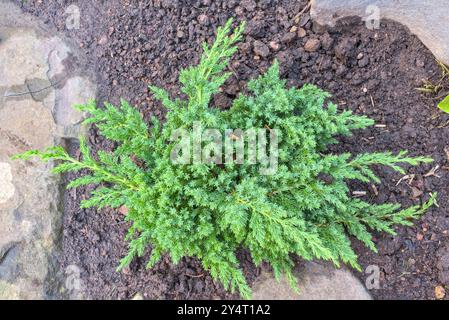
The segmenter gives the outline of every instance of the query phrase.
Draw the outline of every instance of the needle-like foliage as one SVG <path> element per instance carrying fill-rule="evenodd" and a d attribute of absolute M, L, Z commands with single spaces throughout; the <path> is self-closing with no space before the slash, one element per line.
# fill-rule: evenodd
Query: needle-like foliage
<path fill-rule="evenodd" d="M 351 131 L 372 125 L 373 121 L 363 116 L 355 116 L 350 111 L 338 112 L 335 104 L 328 101 L 329 94 L 312 85 L 289 89 L 280 77 L 277 62 L 263 75 L 248 84 L 249 95 L 239 95 L 229 110 L 223 111 L 210 106 L 212 98 L 230 76 L 224 71 L 242 36 L 243 24 L 231 34 L 231 20 L 223 27 L 218 29 L 215 43 L 211 46 L 204 45 L 204 51 L 200 64 L 181 71 L 180 80 L 186 99 L 173 99 L 161 88 L 151 87 L 152 91 L 168 110 L 166 121 L 161 125 L 155 118 L 149 126 L 143 121 L 139 113 L 123 100 L 119 108 L 106 103 L 105 108 L 98 108 L 94 101 L 76 108 L 91 115 L 86 123 L 95 123 L 106 138 L 118 142 L 119 146 L 113 153 L 99 152 L 98 159 L 93 157 L 82 138 L 80 145 L 82 160 L 73 159 L 62 147 L 53 147 L 43 152 L 29 151 L 17 157 L 26 159 L 37 156 L 46 161 L 57 160 L 56 173 L 88 169 L 90 174 L 72 181 L 68 187 L 95 184 L 99 186 L 89 199 L 82 202 L 83 207 L 116 207 L 125 206 L 130 210 L 125 220 L 133 222 L 127 238 L 130 242 L 129 254 L 123 259 L 120 268 L 129 264 L 135 256 L 142 256 L 147 248 L 151 246 L 150 269 L 165 253 L 176 263 L 184 256 L 196 257 L 215 279 L 232 291 L 237 289 L 245 299 L 252 295 L 240 266 L 235 252 L 240 248 L 248 249 L 256 265 L 266 261 L 270 263 L 277 278 L 283 273 L 296 289 L 296 280 L 292 273 L 292 254 L 307 260 L 320 259 L 333 261 L 337 266 L 342 262 L 358 268 L 357 257 L 351 246 L 350 236 L 360 240 L 370 248 L 376 250 L 369 230 L 376 230 L 394 234 L 394 225 L 408 225 L 434 203 L 435 195 L 424 205 L 401 210 L 398 204 L 373 205 L 350 196 L 347 180 L 378 183 L 379 179 L 371 169 L 371 165 L 384 165 L 403 174 L 400 164 L 415 165 L 432 161 L 425 157 L 408 157 L 404 151 L 395 156 L 390 152 L 357 155 L 328 153 L 325 148 L 339 135 L 350 135 Z M 175 144 L 169 139 L 175 129 L 192 129 L 195 122 L 200 122 L 203 126 L 220 130 L 233 129 L 269 128 L 279 133 L 279 155 L 277 171 L 270 175 L 260 175 L 260 164 L 174 164 L 170 157 Z"/>

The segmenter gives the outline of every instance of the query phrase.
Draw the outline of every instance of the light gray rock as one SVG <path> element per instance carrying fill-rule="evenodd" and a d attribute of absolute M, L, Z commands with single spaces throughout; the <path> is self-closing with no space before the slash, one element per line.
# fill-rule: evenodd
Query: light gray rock
<path fill-rule="evenodd" d="M 68 79 L 60 90 L 56 90 L 55 103 L 54 102 L 53 114 L 55 122 L 58 127 L 58 135 L 65 138 L 77 138 L 81 134 L 85 134 L 88 128 L 80 124 L 86 116 L 75 110 L 73 106 L 77 104 L 81 104 L 86 102 L 94 97 L 95 87 L 88 79 L 79 76 L 75 76 Z"/>
<path fill-rule="evenodd" d="M 374 20 L 377 14 L 382 18 L 390 19 L 401 23 L 409 28 L 412 33 L 416 34 L 425 45 L 432 51 L 436 58 L 449 65 L 449 21 L 448 17 L 449 7 L 449 1 L 445 0 L 349 0 L 343 1 L 339 0 L 312 0 L 311 15 L 314 20 L 320 24 L 333 26 L 339 18 L 351 16 L 358 16 L 364 18 L 368 27 L 375 27 Z"/>
<path fill-rule="evenodd" d="M 6 203 L 7 201 L 13 197 L 15 192 L 15 188 L 13 184 L 12 183 L 12 175 L 10 163 L 0 162 L 0 187 L 1 185 L 0 194 L 0 204 Z"/>
<path fill-rule="evenodd" d="M 34 160 L 28 162 L 11 160 L 12 156 L 30 149 L 43 149 L 50 146 L 64 144 L 66 138 L 76 138 L 81 132 L 80 123 L 83 119 L 83 115 L 74 111 L 71 106 L 95 97 L 95 87 L 84 75 L 78 74 L 78 70 L 67 70 L 65 60 L 75 56 L 82 61 L 75 49 L 59 36 L 49 31 L 39 22 L 22 13 L 15 5 L 8 1 L 0 0 L 0 177 L 0 299 L 39 299 L 63 297 L 80 297 L 79 293 L 67 292 L 74 287 L 67 288 L 67 283 L 72 284 L 77 281 L 66 281 L 65 270 L 58 270 L 58 265 L 56 261 L 62 229 L 61 192 L 60 178 L 51 173 L 52 163 L 47 164 Z"/>
<path fill-rule="evenodd" d="M 253 298 L 256 300 L 354 300 L 371 300 L 372 298 L 361 282 L 349 271 L 345 269 L 336 269 L 329 265 L 316 262 L 306 262 L 295 269 L 295 275 L 298 279 L 299 287 L 299 294 L 293 290 L 284 278 L 278 282 L 271 273 L 263 272 L 253 287 Z"/>

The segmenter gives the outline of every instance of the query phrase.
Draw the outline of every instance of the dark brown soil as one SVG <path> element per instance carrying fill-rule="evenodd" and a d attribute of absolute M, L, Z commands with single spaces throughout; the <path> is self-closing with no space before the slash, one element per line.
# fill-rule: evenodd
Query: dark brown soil
<path fill-rule="evenodd" d="M 149 83 L 165 87 L 173 94 L 179 94 L 177 79 L 180 69 L 198 61 L 201 41 L 211 41 L 217 27 L 232 16 L 248 22 L 245 39 L 229 68 L 234 74 L 222 93 L 214 98 L 219 107 L 227 107 L 235 96 L 244 88 L 247 81 L 266 70 L 275 57 L 280 61 L 283 75 L 291 86 L 300 86 L 309 81 L 331 92 L 342 109 L 347 108 L 375 119 L 379 126 L 357 133 L 354 137 L 345 139 L 333 152 L 397 151 L 407 149 L 413 155 L 426 155 L 435 158 L 434 164 L 409 169 L 408 173 L 415 175 L 413 180 L 402 180 L 400 175 L 383 168 L 377 171 L 384 183 L 375 187 L 362 184 L 352 184 L 353 190 L 367 191 L 366 199 L 376 203 L 397 202 L 405 206 L 422 203 L 431 192 L 438 192 L 439 208 L 433 208 L 411 228 L 398 228 L 396 237 L 381 234 L 374 236 L 380 253 L 371 253 L 355 242 L 362 266 L 377 265 L 381 271 L 381 289 L 370 291 L 376 299 L 435 299 L 435 286 L 449 287 L 449 231 L 448 156 L 445 151 L 449 133 L 448 116 L 437 109 L 434 97 L 421 94 L 415 88 L 422 85 L 424 79 L 437 80 L 440 71 L 432 55 L 419 40 L 397 23 L 383 21 L 379 30 L 370 31 L 357 19 L 348 19 L 330 31 L 312 23 L 307 12 L 295 21 L 294 17 L 305 5 L 305 1 L 275 0 L 234 0 L 88 1 L 27 0 L 23 5 L 24 10 L 38 16 L 76 42 L 86 54 L 97 75 L 99 101 L 107 100 L 115 103 L 122 97 L 132 102 L 146 118 L 153 113 L 162 119 L 164 111 L 152 98 L 147 89 Z M 127 228 L 120 213 L 112 210 L 79 210 L 79 201 L 91 190 L 79 189 L 66 193 L 62 265 L 77 264 L 82 270 L 88 296 L 92 298 L 120 299 L 131 298 L 138 292 L 148 299 L 200 299 L 233 298 L 212 281 L 196 260 L 187 258 L 175 267 L 166 259 L 150 271 L 145 270 L 143 261 L 136 261 L 123 273 L 114 272 L 118 261 L 126 252 L 126 244 L 123 239 Z M 72 2 L 81 9 L 81 29 L 65 30 L 65 10 Z M 247 254 L 241 253 L 241 260 L 249 280 L 253 281 L 258 274 Z M 94 150 L 114 148 L 91 129 L 90 141 Z M 435 165 L 440 165 L 435 175 L 426 175 Z M 366 274 L 356 273 L 364 282 Z"/>

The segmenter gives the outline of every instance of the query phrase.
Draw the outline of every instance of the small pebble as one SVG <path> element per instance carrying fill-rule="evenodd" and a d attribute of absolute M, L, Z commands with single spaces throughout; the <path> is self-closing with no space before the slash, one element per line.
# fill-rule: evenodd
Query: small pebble
<path fill-rule="evenodd" d="M 202 14 L 198 16 L 198 21 L 201 25 L 205 25 L 205 26 L 209 24 L 209 19 L 207 15 L 206 14 Z"/>
<path fill-rule="evenodd" d="M 290 32 L 286 34 L 282 37 L 281 42 L 287 44 L 293 41 L 296 37 L 296 33 Z"/>
<path fill-rule="evenodd" d="M 334 40 L 329 34 L 325 33 L 321 38 L 321 44 L 323 49 L 328 50 L 332 47 L 334 43 Z"/>
<path fill-rule="evenodd" d="M 235 12 L 237 16 L 238 15 L 240 16 L 244 14 L 244 9 L 242 7 L 238 6 L 235 8 Z"/>
<path fill-rule="evenodd" d="M 320 48 L 321 44 L 320 40 L 318 39 L 313 39 L 314 38 L 307 40 L 307 41 L 304 46 L 304 49 L 308 52 L 314 52 L 316 51 Z"/>
<path fill-rule="evenodd" d="M 240 0 L 240 5 L 244 7 L 248 12 L 251 12 L 255 10 L 257 6 L 256 2 L 253 0 L 242 0 L 241 2 Z"/>
<path fill-rule="evenodd" d="M 275 51 L 279 50 L 280 46 L 277 42 L 273 41 L 270 41 L 269 44 L 270 48 L 274 50 Z"/>
<path fill-rule="evenodd" d="M 299 28 L 297 32 L 298 37 L 301 38 L 305 37 L 306 35 L 307 34 L 305 29 L 301 28 Z"/>
<path fill-rule="evenodd" d="M 253 42 L 254 49 L 254 53 L 257 55 L 265 58 L 266 57 L 270 54 L 270 51 L 267 45 L 266 45 L 261 41 L 257 40 Z"/>
<path fill-rule="evenodd" d="M 358 62 L 358 66 L 362 68 L 367 66 L 369 63 L 369 58 L 365 56 L 361 58 Z"/>
<path fill-rule="evenodd" d="M 103 45 L 107 44 L 108 40 L 108 39 L 107 35 L 103 35 L 103 37 L 102 35 L 98 42 L 99 45 Z"/>

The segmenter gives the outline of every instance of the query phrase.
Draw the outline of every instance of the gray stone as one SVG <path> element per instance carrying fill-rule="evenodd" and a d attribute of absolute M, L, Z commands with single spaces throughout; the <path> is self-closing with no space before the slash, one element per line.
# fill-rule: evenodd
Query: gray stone
<path fill-rule="evenodd" d="M 1 162 L 0 163 L 0 187 L 1 185 L 0 194 L 0 204 L 6 203 L 7 201 L 13 197 L 15 192 L 15 188 L 13 184 L 12 183 L 12 178 L 11 167 L 9 163 Z"/>
<path fill-rule="evenodd" d="M 270 51 L 267 45 L 265 45 L 262 41 L 256 40 L 253 44 L 254 48 L 254 52 L 255 54 L 264 58 L 267 57 L 270 53 Z"/>
<path fill-rule="evenodd" d="M 334 26 L 337 20 L 350 16 L 358 16 L 363 18 L 366 22 L 368 27 L 377 27 L 373 22 L 379 12 L 379 18 L 384 18 L 393 20 L 403 24 L 409 28 L 411 32 L 418 36 L 423 43 L 432 51 L 436 58 L 449 65 L 449 20 L 447 17 L 449 10 L 449 1 L 445 0 L 434 0 L 430 1 L 414 0 L 348 0 L 344 1 L 338 0 L 312 0 L 311 15 L 314 20 L 320 24 Z"/>
<path fill-rule="evenodd" d="M 47 79 L 25 79 L 25 83 L 27 87 L 27 89 L 32 98 L 37 101 L 42 101 L 51 93 L 53 89 L 51 81 Z"/>
<path fill-rule="evenodd" d="M 354 300 L 371 300 L 372 298 L 361 282 L 346 269 L 336 269 L 328 264 L 315 262 L 306 262 L 296 267 L 294 275 L 298 278 L 299 288 L 299 294 L 294 291 L 287 282 L 283 276 L 278 283 L 271 273 L 263 272 L 253 287 L 253 298 L 256 300 Z"/>
<path fill-rule="evenodd" d="M 83 115 L 73 110 L 71 106 L 78 103 L 85 103 L 87 99 L 95 97 L 95 87 L 86 77 L 74 71 L 65 68 L 72 56 L 82 61 L 79 52 L 57 35 L 49 31 L 41 23 L 22 13 L 18 7 L 8 1 L 0 0 L 0 180 L 0 299 L 38 299 L 79 296 L 65 288 L 65 271 L 58 269 L 57 256 L 62 229 L 61 182 L 59 177 L 51 174 L 53 163 L 46 164 L 36 160 L 26 161 L 11 161 L 12 156 L 30 149 L 43 149 L 50 146 L 64 144 L 64 139 L 77 137 L 81 132 Z"/>
<path fill-rule="evenodd" d="M 58 127 L 58 135 L 65 138 L 76 138 L 81 134 L 85 134 L 87 130 L 87 127 L 82 126 L 81 123 L 86 116 L 77 111 L 72 107 L 75 105 L 84 103 L 95 97 L 95 87 L 90 80 L 79 76 L 75 76 L 68 79 L 63 87 L 55 92 L 55 101 L 53 110 L 53 114 L 55 122 Z"/>

